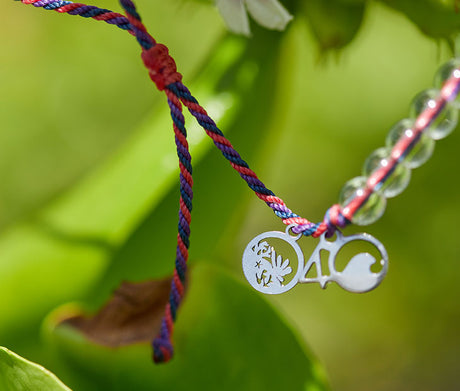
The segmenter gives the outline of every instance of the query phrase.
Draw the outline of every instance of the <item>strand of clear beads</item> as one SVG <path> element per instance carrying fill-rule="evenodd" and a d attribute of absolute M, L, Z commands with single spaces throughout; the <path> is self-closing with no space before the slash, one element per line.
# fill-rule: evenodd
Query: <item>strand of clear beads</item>
<path fill-rule="evenodd" d="M 379 219 L 384 213 L 387 198 L 394 197 L 404 191 L 410 182 L 411 170 L 424 164 L 432 155 L 435 145 L 435 141 L 445 138 L 454 130 L 457 125 L 460 106 L 460 58 L 452 60 L 441 66 L 435 77 L 434 88 L 426 90 L 418 94 L 412 102 L 409 117 L 400 121 L 393 126 L 386 139 L 386 145 L 374 151 L 366 160 L 362 172 L 362 176 L 356 177 L 347 182 L 342 189 L 339 199 L 340 207 L 340 213 L 349 221 L 358 225 L 368 225 Z"/>

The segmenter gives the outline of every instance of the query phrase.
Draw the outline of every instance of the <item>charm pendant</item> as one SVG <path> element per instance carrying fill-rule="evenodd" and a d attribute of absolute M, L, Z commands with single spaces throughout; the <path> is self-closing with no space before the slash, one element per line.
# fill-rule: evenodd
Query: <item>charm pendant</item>
<path fill-rule="evenodd" d="M 369 291 L 377 287 L 385 277 L 388 267 L 388 256 L 385 248 L 377 239 L 366 233 L 345 236 L 337 229 L 334 240 L 329 241 L 324 234 L 320 237 L 320 241 L 307 262 L 304 266 L 304 255 L 297 242 L 302 235 L 293 236 L 289 233 L 292 226 L 288 226 L 286 232 L 272 231 L 261 234 L 254 238 L 247 246 L 243 255 L 243 272 L 250 285 L 260 292 L 268 294 L 278 294 L 288 291 L 298 283 L 319 283 L 322 288 L 326 288 L 328 282 L 335 282 L 343 288 L 351 292 L 362 293 Z M 360 253 L 352 257 L 342 272 L 336 270 L 336 259 L 339 252 L 345 245 L 354 241 L 363 241 L 371 244 L 379 251 L 381 258 L 380 262 L 381 270 L 376 274 L 369 269 L 377 261 L 370 253 Z M 328 251 L 328 268 L 331 275 L 323 275 L 321 261 L 321 251 Z M 314 265 L 316 268 L 317 276 L 313 278 L 306 277 Z M 293 259 L 289 260 L 283 253 L 295 254 L 297 260 Z M 271 243 L 276 243 L 277 251 Z"/>

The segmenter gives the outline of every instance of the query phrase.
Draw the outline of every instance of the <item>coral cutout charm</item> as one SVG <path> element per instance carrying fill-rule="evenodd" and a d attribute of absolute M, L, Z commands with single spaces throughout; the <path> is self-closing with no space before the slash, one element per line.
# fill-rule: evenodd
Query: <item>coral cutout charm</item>
<path fill-rule="evenodd" d="M 319 283 L 322 288 L 326 288 L 328 282 L 335 282 L 343 288 L 351 292 L 362 293 L 369 291 L 377 287 L 385 277 L 388 267 L 388 255 L 383 245 L 374 237 L 365 233 L 348 236 L 344 236 L 340 231 L 336 231 L 336 240 L 328 240 L 324 234 L 320 237 L 320 241 L 307 262 L 304 266 L 304 255 L 297 242 L 302 235 L 293 236 L 289 234 L 290 226 L 285 233 L 277 231 L 267 232 L 257 236 L 249 243 L 244 252 L 242 261 L 244 274 L 250 285 L 260 292 L 268 294 L 279 294 L 287 291 L 299 283 Z M 370 268 L 377 261 L 370 253 L 360 253 L 352 257 L 342 272 L 338 272 L 336 266 L 336 259 L 339 252 L 345 245 L 354 241 L 361 241 L 371 243 L 381 255 L 380 271 L 376 273 L 372 272 Z M 321 261 L 321 251 L 328 251 L 328 268 L 331 275 L 323 275 Z M 312 278 L 307 277 L 313 266 L 316 266 L 316 277 Z"/>

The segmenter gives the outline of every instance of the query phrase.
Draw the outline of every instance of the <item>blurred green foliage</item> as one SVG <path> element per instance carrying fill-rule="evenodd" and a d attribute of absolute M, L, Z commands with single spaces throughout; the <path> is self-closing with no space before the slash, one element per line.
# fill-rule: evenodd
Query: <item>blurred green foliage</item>
<path fill-rule="evenodd" d="M 318 42 L 319 47 L 322 52 L 343 47 L 350 43 L 356 35 L 360 28 L 364 17 L 365 7 L 365 3 L 361 2 L 356 4 L 352 4 L 344 3 L 339 0 L 332 0 L 328 1 L 320 0 L 306 1 L 304 5 L 305 15 L 310 25 L 313 34 Z"/>
<path fill-rule="evenodd" d="M 154 90 L 139 59 L 139 49 L 131 36 L 110 26 L 6 1 L 1 6 L 7 18 L 3 24 L 0 81 L 5 91 L 0 107 L 3 124 L 0 133 L 0 203 L 2 207 L 0 246 L 0 333 L 2 344 L 48 367 L 74 389 L 270 389 L 281 388 L 315 390 L 328 388 L 315 357 L 299 342 L 305 339 L 325 366 L 335 390 L 456 389 L 460 343 L 456 325 L 460 318 L 456 277 L 459 247 L 455 229 L 460 213 L 453 161 L 460 136 L 454 133 L 447 142 L 439 141 L 435 155 L 427 165 L 414 173 L 410 187 L 402 196 L 390 201 L 384 218 L 368 230 L 386 244 L 391 260 L 389 276 L 377 291 L 364 295 L 352 295 L 332 286 L 325 293 L 314 287 L 299 287 L 283 296 L 265 299 L 245 286 L 240 267 L 241 252 L 248 240 L 262 231 L 281 227 L 270 211 L 254 197 L 195 124 L 188 118 L 196 185 L 192 229 L 190 293 L 179 315 L 176 360 L 159 368 L 150 363 L 148 345 L 112 350 L 91 345 L 74 331 L 55 325 L 72 300 L 89 310 L 99 307 L 122 280 L 141 281 L 170 274 L 173 267 L 178 204 L 177 165 L 168 109 L 163 96 Z M 408 104 L 417 91 L 429 87 L 436 68 L 451 55 L 445 43 L 436 43 L 420 33 L 451 39 L 460 21 L 453 2 L 434 0 L 377 3 L 347 0 L 324 2 L 284 1 L 296 18 L 285 33 L 270 32 L 253 26 L 253 38 L 228 37 L 216 10 L 205 2 L 151 0 L 137 2 L 143 18 L 155 38 L 168 45 L 189 87 L 265 183 L 298 213 L 318 221 L 347 179 L 357 175 L 367 154 L 382 145 L 389 126 L 407 115 Z M 342 49 L 339 61 L 318 63 L 318 50 Z M 117 2 L 105 0 L 94 5 L 114 9 Z"/>
<path fill-rule="evenodd" d="M 248 391 L 282 388 L 287 386 L 294 390 L 317 391 L 326 389 L 323 370 L 308 357 L 312 354 L 299 341 L 298 337 L 266 301 L 252 293 L 250 289 L 218 269 L 207 265 L 198 265 L 191 274 L 191 286 L 175 332 L 175 358 L 169 364 L 156 366 L 149 360 L 150 346 L 136 345 L 115 350 L 95 345 L 87 341 L 73 329 L 61 326 L 54 330 L 55 321 L 53 314 L 49 317 L 44 330 L 48 345 L 59 361 L 54 365 L 62 378 L 75 389 L 93 391 L 104 389 L 117 390 L 176 390 L 207 389 L 232 390 L 236 389 Z M 54 316 L 70 310 L 66 307 L 57 310 Z"/>

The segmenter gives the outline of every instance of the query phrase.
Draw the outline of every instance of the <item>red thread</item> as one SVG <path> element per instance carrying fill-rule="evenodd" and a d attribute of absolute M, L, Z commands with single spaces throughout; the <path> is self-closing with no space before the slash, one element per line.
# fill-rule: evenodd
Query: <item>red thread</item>
<path fill-rule="evenodd" d="M 164 347 L 160 347 L 160 349 L 162 353 L 164 358 L 164 362 L 166 362 L 170 360 L 171 359 L 171 355 L 169 351 L 169 350 Z"/>
<path fill-rule="evenodd" d="M 133 17 L 128 13 L 127 15 L 126 15 L 131 25 L 137 29 L 143 32 L 147 33 L 146 27 L 144 25 L 141 21 Z"/>
<path fill-rule="evenodd" d="M 207 116 L 207 114 L 206 110 L 197 103 L 190 101 L 182 99 L 183 102 L 185 106 L 186 106 L 191 110 L 203 115 Z M 206 133 L 207 132 L 209 131 L 205 129 Z"/>
<path fill-rule="evenodd" d="M 285 219 L 282 220 L 285 225 L 289 225 L 293 224 L 298 225 L 310 224 L 311 222 L 308 220 L 304 218 L 300 217 L 294 217 Z"/>
<path fill-rule="evenodd" d="M 231 163 L 232 167 L 240 173 L 257 179 L 257 177 L 255 173 L 250 169 L 236 164 L 232 162 Z"/>
<path fill-rule="evenodd" d="M 114 19 L 114 18 L 122 16 L 123 15 L 114 12 L 110 12 L 110 13 L 99 15 L 92 17 L 96 20 L 107 21 L 107 20 Z"/>
<path fill-rule="evenodd" d="M 328 230 L 328 228 L 327 224 L 323 221 L 319 226 L 315 232 L 311 235 L 313 238 L 317 238 L 321 236 L 322 234 Z"/>
<path fill-rule="evenodd" d="M 178 242 L 178 246 L 184 258 L 187 259 L 188 257 L 188 250 L 182 240 L 180 236 L 180 234 L 177 235 Z"/>
<path fill-rule="evenodd" d="M 339 224 L 338 218 L 341 211 L 341 207 L 339 204 L 336 204 L 332 205 L 329 211 L 329 217 L 330 221 L 334 226 L 338 226 Z"/>
<path fill-rule="evenodd" d="M 172 337 L 174 325 L 173 319 L 172 317 L 170 304 L 167 304 L 165 314 L 166 325 L 170 335 L 170 340 L 172 340 Z"/>
<path fill-rule="evenodd" d="M 213 137 L 213 139 L 214 141 L 231 148 L 233 148 L 233 147 L 229 140 L 224 137 L 217 134 L 216 133 Z"/>
<path fill-rule="evenodd" d="M 181 197 L 180 202 L 180 208 L 184 216 L 184 217 L 189 224 L 191 223 L 191 216 L 190 212 L 186 206 L 184 202 Z"/>
<path fill-rule="evenodd" d="M 193 180 L 190 173 L 186 170 L 182 163 L 180 163 L 179 166 L 180 166 L 180 170 L 186 180 L 190 185 L 192 188 L 193 182 Z"/>
<path fill-rule="evenodd" d="M 169 54 L 167 47 L 161 44 L 157 44 L 150 49 L 142 51 L 142 59 L 149 72 L 150 77 L 160 91 L 163 91 L 167 85 L 182 81 L 182 75 L 178 73 L 175 61 Z"/>
<path fill-rule="evenodd" d="M 260 199 L 265 202 L 269 203 L 270 201 L 268 200 L 270 196 L 265 195 L 267 194 L 262 194 L 257 192 L 254 194 Z"/>
<path fill-rule="evenodd" d="M 283 200 L 278 197 L 274 196 L 267 196 L 266 199 L 267 202 L 279 204 L 284 206 L 285 204 Z"/>
<path fill-rule="evenodd" d="M 71 4 L 65 5 L 61 7 L 56 9 L 57 12 L 62 13 L 66 13 L 74 10 L 83 6 L 85 5 L 78 3 L 73 3 Z"/>
<path fill-rule="evenodd" d="M 176 269 L 174 272 L 174 282 L 176 286 L 178 293 L 181 297 L 184 295 L 184 287 L 181 281 L 180 280 L 180 276 L 179 278 L 178 273 Z"/>

